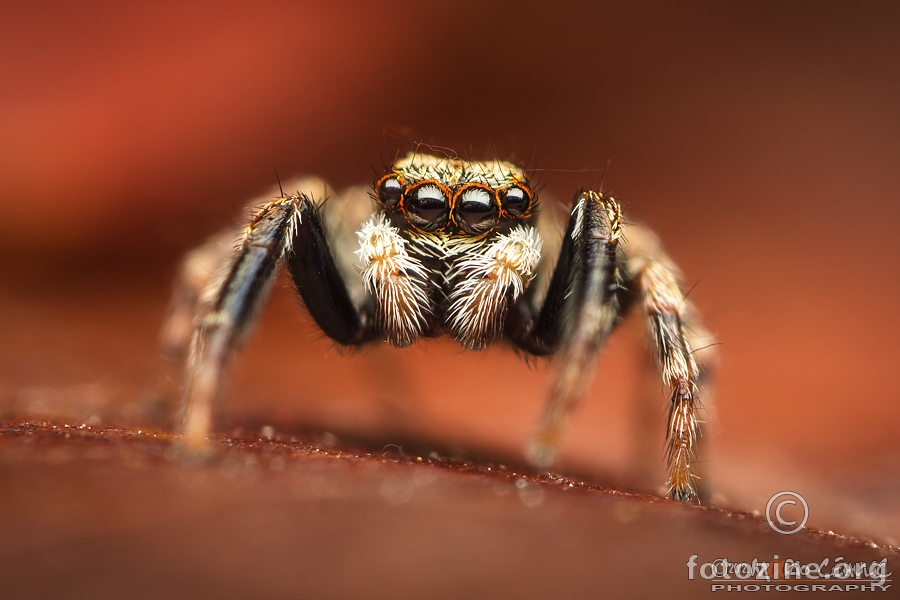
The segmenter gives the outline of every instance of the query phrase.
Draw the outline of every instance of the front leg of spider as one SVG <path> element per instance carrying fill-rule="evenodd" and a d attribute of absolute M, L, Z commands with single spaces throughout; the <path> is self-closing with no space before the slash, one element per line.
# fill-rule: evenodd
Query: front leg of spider
<path fill-rule="evenodd" d="M 225 371 L 235 349 L 241 345 L 281 266 L 287 261 L 292 276 L 310 314 L 324 332 L 343 345 L 359 345 L 370 339 L 373 332 L 371 315 L 355 308 L 329 251 L 316 204 L 306 195 L 297 194 L 270 201 L 253 217 L 246 228 L 238 249 L 221 277 L 209 284 L 210 304 L 197 316 L 186 375 L 186 385 L 182 409 L 184 445 L 189 453 L 201 454 L 206 451 L 213 409 L 220 392 Z"/>
<path fill-rule="evenodd" d="M 557 369 L 538 431 L 529 449 L 529 457 L 537 466 L 549 466 L 563 434 L 568 416 L 582 397 L 592 378 L 598 351 L 621 315 L 620 292 L 623 288 L 624 260 L 619 248 L 622 226 L 620 207 L 614 199 L 589 191 L 579 194 L 572 212 L 555 271 L 542 306 L 528 322 L 512 339 L 526 351 L 536 354 L 557 353 Z M 524 311 L 529 309 L 520 306 L 519 322 Z"/>
<path fill-rule="evenodd" d="M 557 369 L 538 430 L 529 448 L 529 457 L 534 464 L 545 468 L 551 464 L 570 415 L 591 382 L 598 350 L 634 299 L 641 304 L 662 380 L 671 390 L 667 428 L 667 460 L 670 472 L 668 484 L 672 498 L 690 502 L 697 497 L 693 461 L 700 432 L 698 389 L 700 372 L 691 347 L 691 323 L 702 329 L 680 289 L 674 265 L 659 247 L 644 248 L 633 245 L 628 256 L 620 243 L 624 238 L 621 210 L 615 199 L 593 192 L 583 192 L 577 197 L 556 266 L 542 306 L 534 306 L 527 294 L 516 307 L 507 323 L 507 332 L 513 342 L 528 353 L 539 355 L 557 354 Z"/>

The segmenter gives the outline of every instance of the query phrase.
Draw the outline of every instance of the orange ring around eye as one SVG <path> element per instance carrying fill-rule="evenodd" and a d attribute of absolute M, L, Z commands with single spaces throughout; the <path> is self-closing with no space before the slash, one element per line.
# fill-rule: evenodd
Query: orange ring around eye
<path fill-rule="evenodd" d="M 438 180 L 432 179 L 425 179 L 416 182 L 405 188 L 402 198 L 401 209 L 407 222 L 416 229 L 428 232 L 433 232 L 442 231 L 451 220 L 451 213 L 452 195 L 448 187 Z M 439 189 L 445 200 L 446 204 L 445 208 L 446 216 L 442 217 L 443 222 L 435 221 L 434 226 L 427 226 L 410 218 L 410 208 L 408 200 L 414 192 L 427 185 L 432 185 Z M 418 219 L 422 217 L 417 215 Z"/>
<path fill-rule="evenodd" d="M 497 226 L 499 222 L 502 208 L 498 192 L 492 187 L 488 185 L 479 183 L 468 183 L 459 187 L 453 195 L 451 203 L 451 219 L 455 226 L 470 234 L 479 234 L 490 230 Z M 458 204 L 460 199 L 463 194 L 474 189 L 480 189 L 488 193 L 492 200 L 493 207 L 496 211 L 494 222 L 491 226 L 483 231 L 478 231 L 469 223 L 462 222 L 458 214 Z"/>
<path fill-rule="evenodd" d="M 393 211 L 402 210 L 406 189 L 406 182 L 404 177 L 396 172 L 392 171 L 387 173 L 376 181 L 374 188 L 375 192 L 375 199 L 382 208 Z M 389 205 L 384 202 L 381 197 L 381 192 L 383 184 L 385 181 L 392 178 L 396 179 L 400 185 L 400 196 L 395 205 Z"/>
<path fill-rule="evenodd" d="M 530 218 L 535 205 L 535 195 L 526 181 L 522 181 L 513 183 L 498 191 L 498 198 L 501 198 L 500 202 L 501 218 L 506 219 L 511 219 L 524 220 Z M 526 208 L 518 215 L 511 215 L 504 205 L 502 198 L 510 188 L 517 188 L 523 191 L 525 196 Z"/>

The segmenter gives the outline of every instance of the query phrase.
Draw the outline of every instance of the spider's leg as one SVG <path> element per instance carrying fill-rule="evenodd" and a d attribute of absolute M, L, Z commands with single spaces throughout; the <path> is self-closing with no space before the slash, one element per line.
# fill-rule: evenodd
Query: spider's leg
<path fill-rule="evenodd" d="M 326 238 L 319 209 L 310 200 L 302 199 L 299 210 L 301 216 L 293 242 L 293 247 L 287 258 L 288 269 L 295 285 L 308 311 L 321 330 L 333 340 L 344 346 L 357 346 L 371 340 L 375 336 L 374 318 L 367 306 L 362 310 L 357 309 L 333 255 L 331 247 Z"/>
<path fill-rule="evenodd" d="M 557 369 L 537 434 L 533 440 L 529 452 L 532 461 L 543 467 L 551 462 L 563 432 L 569 414 L 581 398 L 593 374 L 597 351 L 609 334 L 620 315 L 619 295 L 624 264 L 617 246 L 622 232 L 621 213 L 618 203 L 612 198 L 588 191 L 579 195 L 572 213 L 556 267 L 540 313 L 530 319 L 527 327 L 511 334 L 513 341 L 532 354 L 546 354 L 558 348 Z M 526 304 L 512 321 L 519 321 L 528 309 Z"/>
<path fill-rule="evenodd" d="M 169 415 L 181 396 L 181 377 L 189 352 L 196 317 L 208 310 L 219 284 L 216 278 L 228 265 L 234 252 L 234 242 L 239 235 L 233 228 L 215 235 L 202 245 L 188 253 L 182 263 L 173 292 L 169 310 L 161 335 L 160 366 L 155 383 L 150 393 L 148 409 L 154 419 L 163 419 L 165 415 Z"/>
<path fill-rule="evenodd" d="M 707 347 L 702 351 L 712 357 L 712 338 L 702 326 L 695 311 L 680 289 L 677 269 L 671 260 L 662 250 L 658 240 L 648 232 L 635 230 L 626 249 L 628 277 L 634 287 L 642 306 L 661 379 L 671 390 L 667 429 L 667 460 L 670 472 L 668 484 L 672 498 L 688 502 L 697 496 L 697 481 L 695 458 L 701 432 L 699 390 L 704 374 L 694 349 L 699 343 Z"/>
<path fill-rule="evenodd" d="M 241 344 L 281 265 L 287 260 L 296 285 L 311 315 L 324 332 L 340 344 L 358 344 L 366 339 L 367 319 L 354 308 L 329 251 L 316 205 L 303 193 L 270 201 L 251 220 L 230 265 L 216 285 L 207 312 L 199 317 L 193 336 L 184 403 L 184 443 L 188 450 L 203 450 L 210 430 L 213 405 L 219 393 L 225 369 L 233 350 Z"/>

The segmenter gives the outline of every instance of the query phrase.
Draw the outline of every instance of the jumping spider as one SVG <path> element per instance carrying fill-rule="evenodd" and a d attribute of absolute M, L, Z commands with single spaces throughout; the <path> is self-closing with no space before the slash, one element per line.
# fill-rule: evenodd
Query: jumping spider
<path fill-rule="evenodd" d="M 352 188 L 325 202 L 313 201 L 311 190 L 325 189 L 322 181 L 299 182 L 299 192 L 269 200 L 249 221 L 235 250 L 231 230 L 188 255 L 164 337 L 164 352 L 173 364 L 187 359 L 183 413 L 184 444 L 188 449 L 203 450 L 211 427 L 211 414 L 231 354 L 240 345 L 279 269 L 285 264 L 309 313 L 323 332 L 341 346 L 357 347 L 380 340 L 398 347 L 409 347 L 420 338 L 448 334 L 468 350 L 480 350 L 503 337 L 528 356 L 556 356 L 556 371 L 540 425 L 529 449 L 529 457 L 538 467 L 550 465 L 568 416 L 588 386 L 600 346 L 628 310 L 636 303 L 642 309 L 660 375 L 671 391 L 667 429 L 668 486 L 672 497 L 686 502 L 696 498 L 695 452 L 700 431 L 698 394 L 703 371 L 694 353 L 707 333 L 679 287 L 676 269 L 651 231 L 629 223 L 627 239 L 620 206 L 613 197 L 594 191 L 577 192 L 557 257 L 540 269 L 543 242 L 537 228 L 537 196 L 523 170 L 512 163 L 459 160 L 412 153 L 390 167 L 371 189 Z M 332 204 L 361 213 L 351 229 L 325 226 Z"/>

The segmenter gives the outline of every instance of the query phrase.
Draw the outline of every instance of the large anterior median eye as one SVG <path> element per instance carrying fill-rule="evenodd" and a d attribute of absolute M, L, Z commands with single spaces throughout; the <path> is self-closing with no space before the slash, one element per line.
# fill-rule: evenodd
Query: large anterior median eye
<path fill-rule="evenodd" d="M 412 187 L 407 191 L 405 207 L 407 219 L 418 228 L 427 231 L 433 231 L 441 228 L 447 223 L 449 216 L 449 205 L 447 195 L 442 187 L 432 182 L 422 182 Z"/>
<path fill-rule="evenodd" d="M 497 224 L 499 209 L 493 190 L 479 185 L 469 185 L 457 192 L 454 211 L 455 219 L 462 230 L 471 234 L 482 233 L 489 230 Z"/>
<path fill-rule="evenodd" d="M 398 205 L 401 199 L 403 191 L 403 186 L 397 176 L 389 175 L 382 178 L 377 185 L 377 192 L 379 201 L 386 207 L 392 208 Z"/>
<path fill-rule="evenodd" d="M 517 186 L 513 186 L 501 193 L 502 201 L 502 205 L 505 211 L 512 217 L 519 217 L 526 213 L 530 207 L 531 197 L 531 192 L 522 187 Z"/>

